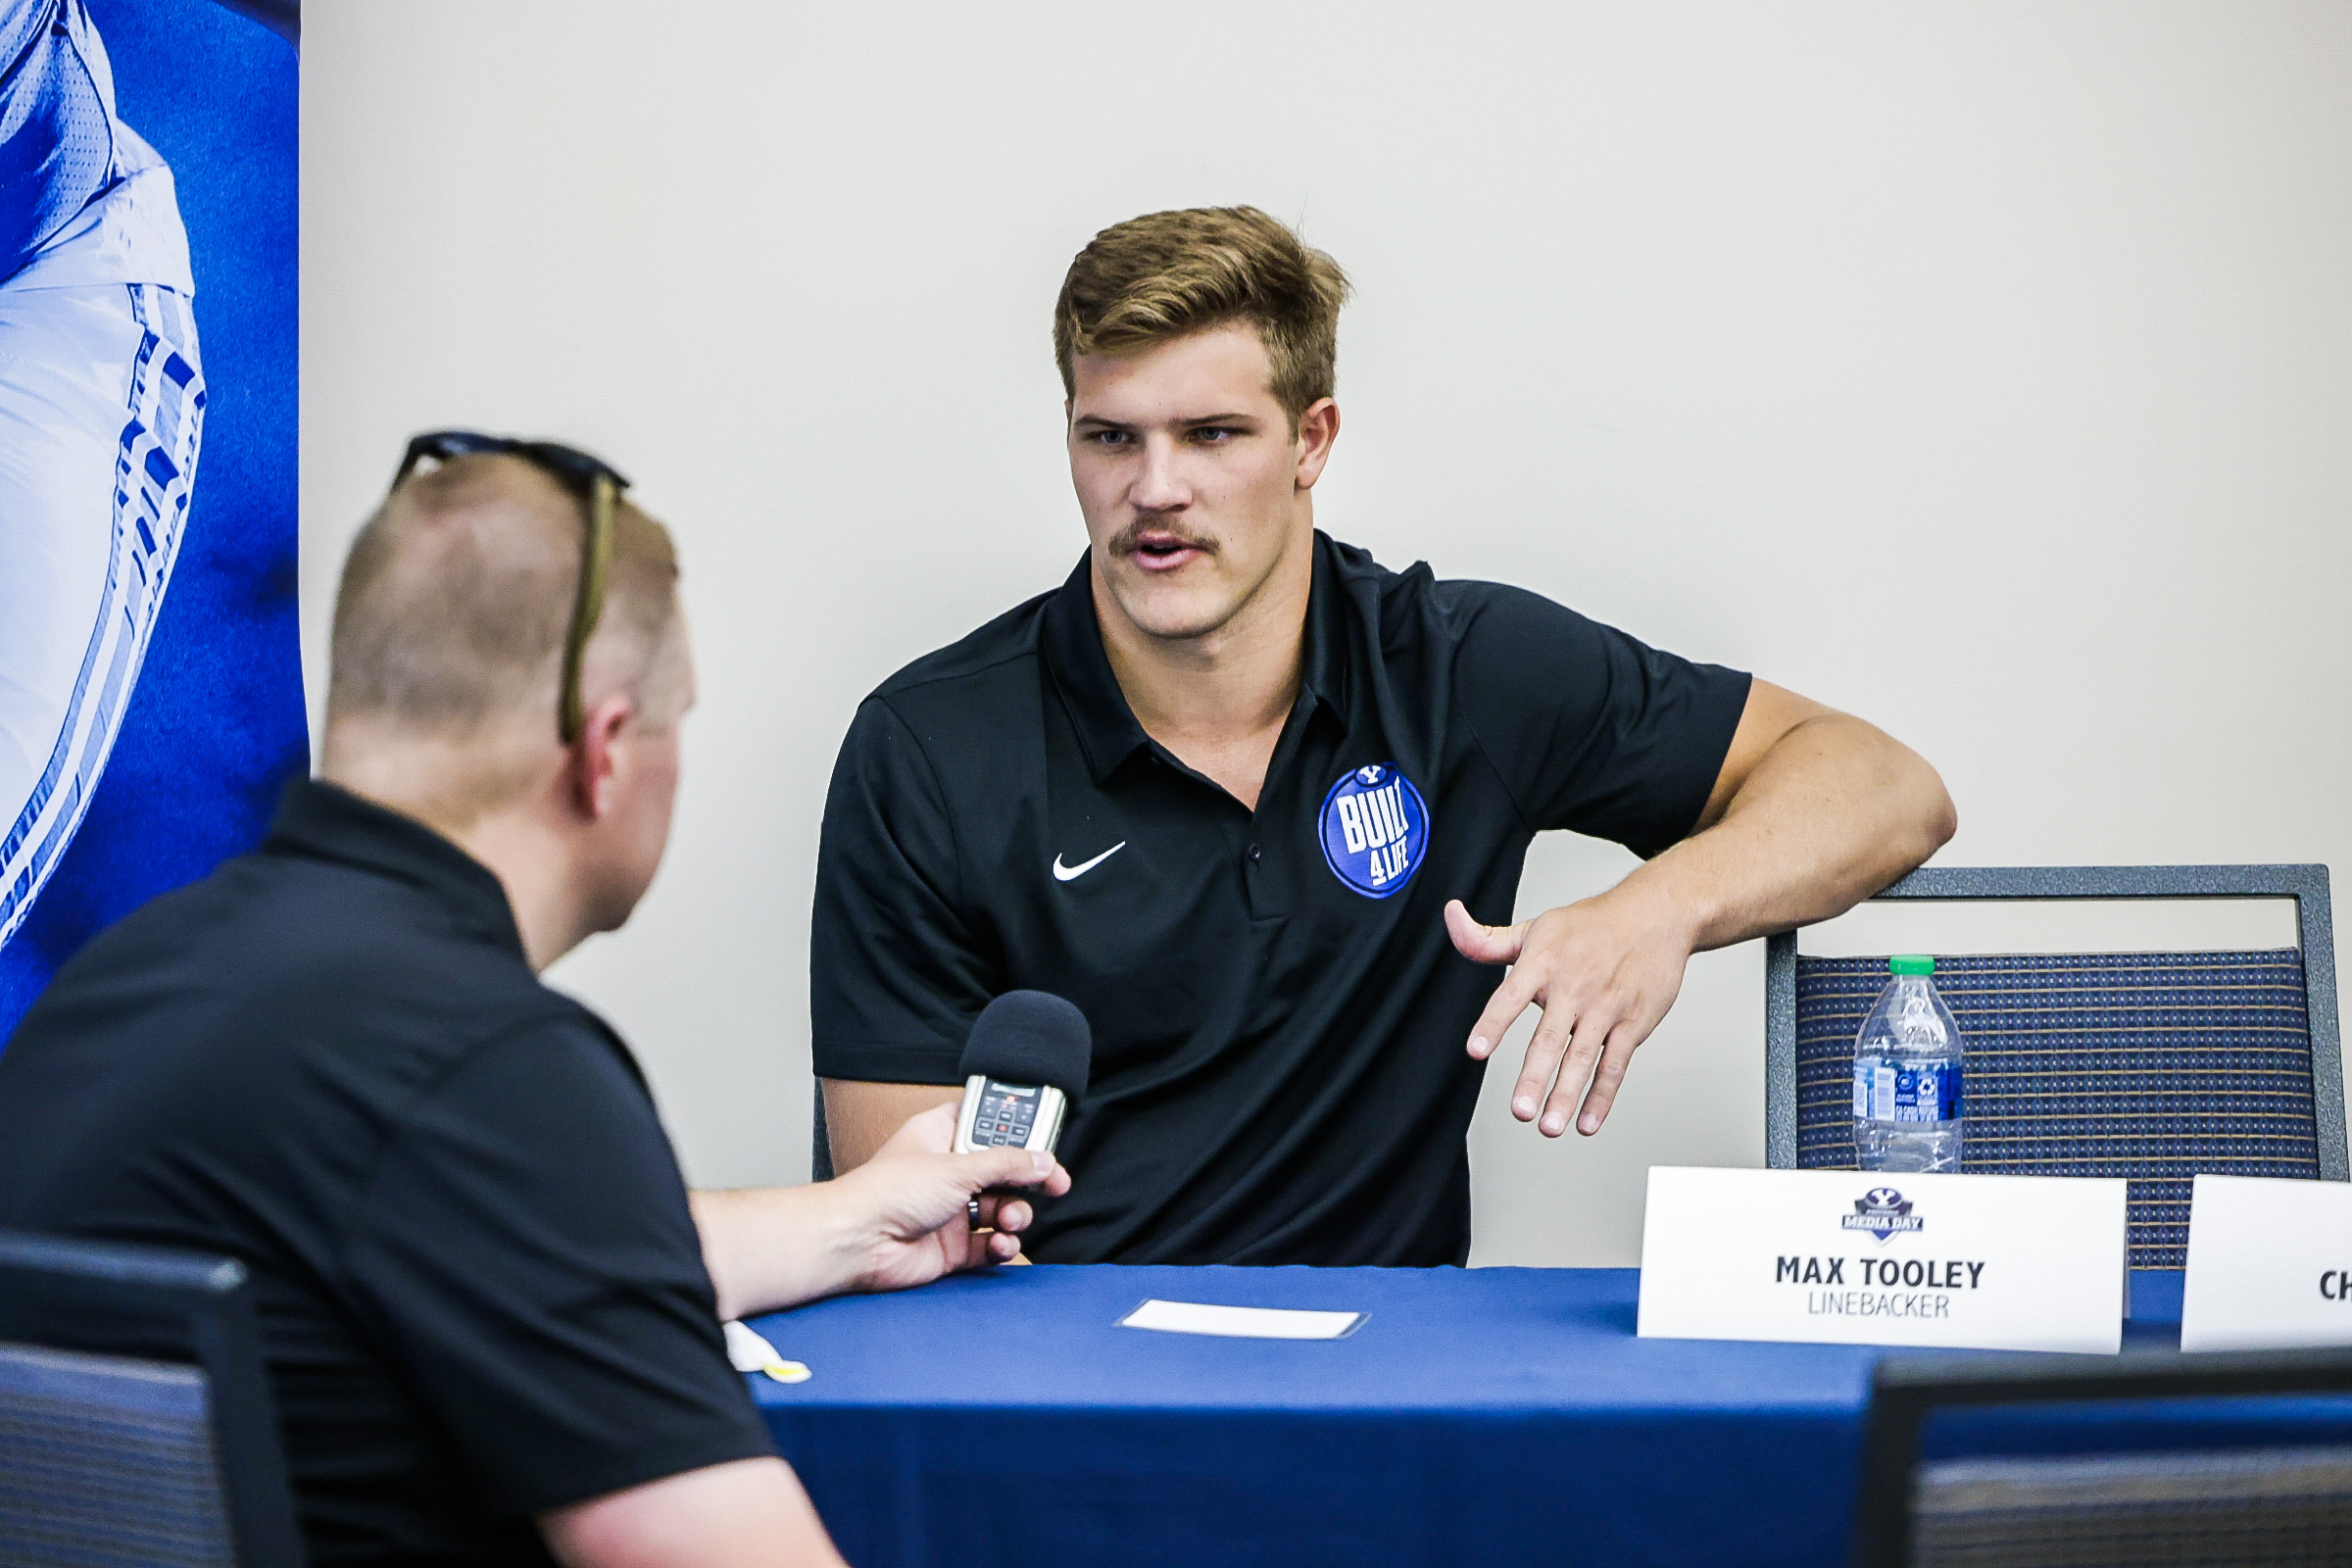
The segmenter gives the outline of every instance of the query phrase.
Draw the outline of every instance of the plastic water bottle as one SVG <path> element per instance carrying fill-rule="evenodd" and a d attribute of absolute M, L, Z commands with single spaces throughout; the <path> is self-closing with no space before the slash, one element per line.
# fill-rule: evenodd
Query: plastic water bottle
<path fill-rule="evenodd" d="M 1898 1172 L 1950 1172 L 1959 1170 L 1963 1131 L 1963 1045 L 1955 1020 L 1933 984 L 1934 959 L 1924 956 L 1900 956 L 1889 958 L 1890 977 L 1857 1035 L 1854 1069 L 1855 1143 L 1861 1170 Z"/>

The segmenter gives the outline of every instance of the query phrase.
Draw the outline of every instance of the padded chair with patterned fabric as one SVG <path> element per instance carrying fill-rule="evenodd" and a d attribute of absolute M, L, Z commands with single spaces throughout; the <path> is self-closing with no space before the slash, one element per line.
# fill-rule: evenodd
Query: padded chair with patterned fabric
<path fill-rule="evenodd" d="M 0 1558 L 13 1568 L 300 1568 L 305 1560 L 243 1266 L 225 1258 L 0 1232 Z"/>
<path fill-rule="evenodd" d="M 2053 1355 L 1885 1360 L 1877 1366 L 1865 1428 L 1852 1562 L 1858 1568 L 2307 1568 L 2352 1561 L 2352 1444 L 2331 1440 L 2341 1422 L 2299 1425 L 2282 1442 L 2263 1443 L 2259 1416 L 2216 1440 L 2226 1446 L 2183 1448 L 2164 1436 L 2166 1401 L 2181 1401 L 2212 1429 L 2233 1400 L 2352 1392 L 2352 1352 L 2328 1350 L 2199 1354 Z M 2009 1436 L 1990 1454 L 1922 1461 L 1922 1440 L 1935 1417 L 1987 1406 L 2026 1407 L 2066 1426 L 2060 1453 L 2020 1452 Z M 2103 1403 L 2127 1407 L 2094 1428 L 2067 1421 Z M 1967 1435 L 1937 1422 L 1946 1448 Z M 2084 1432 L 2098 1433 L 2097 1451 L 2082 1451 Z"/>
<path fill-rule="evenodd" d="M 2345 1180 L 2349 1177 L 2327 869 L 2320 865 L 1922 868 L 1876 896 L 1883 901 L 2294 899 L 2300 947 L 2266 951 L 1937 957 L 1935 978 L 1966 1040 L 1964 1172 L 2128 1177 L 2131 1266 L 2147 1270 L 2183 1267 L 2191 1178 L 2198 1173 Z M 1772 1167 L 1853 1169 L 1851 1074 L 1855 1034 L 1886 977 L 1886 958 L 1802 956 L 1790 933 L 1767 943 L 1767 1160 Z"/>

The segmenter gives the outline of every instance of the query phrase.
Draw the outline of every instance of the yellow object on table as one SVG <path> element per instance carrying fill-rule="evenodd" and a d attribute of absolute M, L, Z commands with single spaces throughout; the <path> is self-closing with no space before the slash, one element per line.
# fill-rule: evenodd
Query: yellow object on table
<path fill-rule="evenodd" d="M 740 1372 L 763 1374 L 777 1383 L 795 1384 L 807 1381 L 813 1375 L 806 1363 L 782 1358 L 765 1338 L 739 1321 L 727 1321 L 723 1328 L 731 1364 Z"/>

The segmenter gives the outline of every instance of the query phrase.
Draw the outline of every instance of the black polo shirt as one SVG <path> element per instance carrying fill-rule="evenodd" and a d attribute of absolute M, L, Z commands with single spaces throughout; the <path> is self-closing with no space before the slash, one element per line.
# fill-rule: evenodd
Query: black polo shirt
<path fill-rule="evenodd" d="M 328 785 L 296 784 L 263 849 L 143 907 L 98 938 L 61 971 L 0 1055 L 0 1226 L 227 1253 L 248 1265 L 302 1522 L 315 1564 L 551 1562 L 530 1517 L 546 1509 L 686 1470 L 774 1451 L 739 1375 L 730 1370 L 679 1171 L 635 1064 L 617 1037 L 583 1006 L 540 985 L 528 967 L 501 884 L 489 870 L 423 826 Z"/>
<path fill-rule="evenodd" d="M 1462 1263 L 1470 1245 L 1466 1132 L 1483 1072 L 1463 1043 L 1502 973 L 1454 953 L 1441 911 L 1457 896 L 1482 922 L 1507 923 L 1532 835 L 1570 828 L 1654 855 L 1690 832 L 1718 775 L 1748 693 L 1748 676 L 1668 656 L 1524 590 L 1383 569 L 1364 553 L 1318 534 L 1300 696 L 1277 744 L 1255 813 L 1147 737 L 1105 660 L 1083 559 L 1064 585 L 899 672 L 861 706 L 841 751 L 825 810 L 814 910 L 811 982 L 814 1069 L 825 1078 L 950 1085 L 971 1020 L 1003 990 L 1040 988 L 1074 1001 L 1094 1027 L 1093 1083 L 1059 1145 L 1075 1189 L 1044 1202 L 1024 1249 L 1042 1261 L 1424 1264 Z"/>

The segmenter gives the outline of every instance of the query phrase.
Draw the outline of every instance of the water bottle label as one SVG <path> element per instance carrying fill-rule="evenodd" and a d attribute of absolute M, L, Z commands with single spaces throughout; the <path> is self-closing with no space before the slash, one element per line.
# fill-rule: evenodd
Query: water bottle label
<path fill-rule="evenodd" d="M 1893 1076 L 1891 1116 L 1886 1118 L 1899 1123 L 1924 1123 L 1953 1119 L 1959 1117 L 1960 1076 L 1958 1069 L 1949 1063 L 1910 1068 L 1886 1069 Z"/>
<path fill-rule="evenodd" d="M 1854 1114 L 1857 1119 L 1903 1123 L 1931 1123 L 1959 1117 L 1961 1080 L 1958 1066 L 1950 1063 L 1917 1067 L 1903 1067 L 1873 1058 L 1863 1058 L 1856 1061 L 1854 1080 Z"/>

